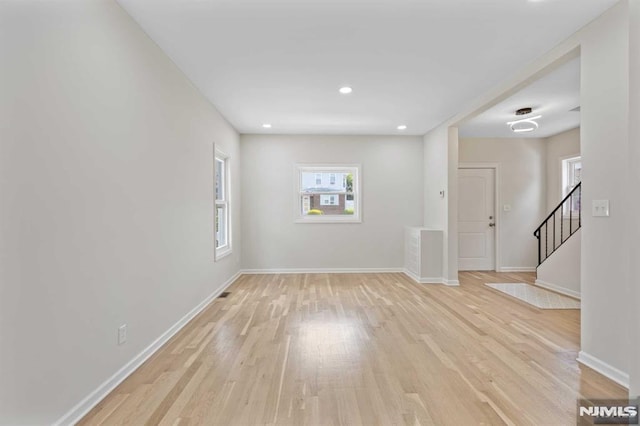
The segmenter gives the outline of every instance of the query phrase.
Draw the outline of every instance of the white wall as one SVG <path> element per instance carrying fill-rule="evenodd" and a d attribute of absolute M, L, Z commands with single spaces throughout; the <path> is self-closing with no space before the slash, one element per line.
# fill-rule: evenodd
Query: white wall
<path fill-rule="evenodd" d="M 420 137 L 350 136 L 309 136 L 243 135 L 241 139 L 243 206 L 243 269 L 294 269 L 403 268 L 404 227 L 422 225 L 422 146 Z M 363 222 L 354 224 L 306 224 L 294 223 L 294 166 L 298 163 L 359 163 L 362 167 L 362 202 Z"/>
<path fill-rule="evenodd" d="M 424 152 L 423 169 L 424 193 L 424 227 L 444 231 L 443 250 L 443 274 L 446 284 L 458 284 L 457 257 L 457 170 L 453 170 L 447 165 L 453 157 L 457 165 L 458 149 L 458 139 L 457 128 L 449 128 L 445 126 L 440 126 L 425 135 L 423 139 Z M 440 195 L 441 191 L 444 191 L 444 196 Z M 456 238 L 450 238 L 453 234 Z"/>
<path fill-rule="evenodd" d="M 635 189 L 640 187 L 640 141 L 640 2 L 636 0 L 629 3 L 631 12 L 630 31 L 630 68 L 629 75 L 630 79 L 629 96 L 629 132 L 630 147 L 629 154 L 630 186 Z M 633 345 L 631 352 L 631 359 L 637 361 L 630 364 L 630 396 L 640 397 L 640 361 L 640 335 L 640 286 L 635 279 L 635 284 L 631 283 L 631 293 L 629 298 L 632 302 L 629 312 L 629 323 L 631 327 L 630 340 Z M 631 243 L 630 252 L 630 264 L 629 277 L 636 277 L 638 269 L 637 265 L 640 264 L 640 245 Z M 632 218 L 629 224 L 629 230 L 632 242 L 640 241 L 640 220 Z M 629 209 L 634 212 L 640 211 L 640 197 L 631 197 Z"/>
<path fill-rule="evenodd" d="M 424 226 L 428 228 L 446 230 L 447 223 L 448 205 L 447 201 L 449 197 L 448 188 L 448 169 L 447 165 L 449 137 L 447 127 L 441 126 L 434 131 L 427 133 L 424 138 L 424 200 L 425 204 L 424 213 Z M 445 191 L 445 197 L 440 196 L 440 191 Z"/>
<path fill-rule="evenodd" d="M 561 246 L 537 268 L 536 284 L 568 295 L 574 297 L 580 297 L 580 278 L 581 258 L 580 253 L 581 247 L 581 232 L 579 229 Z"/>
<path fill-rule="evenodd" d="M 499 267 L 521 269 L 537 267 L 537 241 L 532 233 L 546 216 L 546 143 L 545 139 L 527 138 L 496 138 L 492 139 L 482 138 L 468 138 L 459 140 L 459 163 L 499 163 L 498 195 L 500 211 L 496 212 L 499 219 L 498 232 L 501 258 L 496 260 Z M 507 204 L 511 206 L 511 211 L 503 211 L 503 206 Z"/>
<path fill-rule="evenodd" d="M 565 132 L 546 138 L 547 150 L 546 165 L 547 163 L 547 182 L 546 189 L 547 193 L 546 204 L 546 210 L 548 214 L 556 207 L 563 198 L 561 189 L 562 185 L 561 163 L 563 158 L 580 156 L 580 128 L 576 128 Z"/>
<path fill-rule="evenodd" d="M 583 166 L 582 187 L 582 201 L 584 214 L 582 220 L 582 275 L 581 344 L 582 352 L 624 373 L 630 372 L 629 318 L 630 300 L 629 247 L 637 243 L 629 238 L 628 215 L 629 191 L 637 191 L 628 185 L 629 119 L 629 42 L 628 1 L 622 1 L 589 26 L 581 38 L 581 149 Z M 592 200 L 610 199 L 611 217 L 593 217 L 590 213 Z"/>
<path fill-rule="evenodd" d="M 149 38 L 113 1 L 0 2 L 0 213 L 0 425 L 52 424 L 239 270 L 240 228 L 234 227 L 234 253 L 217 264 L 213 263 L 212 141 L 217 143 L 234 161 L 233 179 L 239 182 L 238 135 Z M 128 323 L 128 343 L 117 347 L 117 327 Z M 239 204 L 235 205 L 234 221 L 239 224 Z M 232 198 L 241 200 L 236 185 Z"/>

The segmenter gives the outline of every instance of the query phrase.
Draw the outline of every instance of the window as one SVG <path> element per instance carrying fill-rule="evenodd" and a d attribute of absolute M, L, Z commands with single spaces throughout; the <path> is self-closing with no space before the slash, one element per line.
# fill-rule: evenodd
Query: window
<path fill-rule="evenodd" d="M 338 204 L 337 199 L 338 201 L 338 196 L 336 195 L 320 195 L 320 205 L 323 206 L 330 205 L 334 205 Z"/>
<path fill-rule="evenodd" d="M 581 157 L 573 157 L 562 160 L 562 196 L 565 197 L 574 189 L 577 184 L 581 182 L 581 172 L 582 168 Z M 564 203 L 563 211 L 564 215 L 575 214 L 580 210 L 580 201 L 579 194 L 575 193 L 570 200 L 568 200 Z"/>
<path fill-rule="evenodd" d="M 296 170 L 297 179 L 295 195 L 295 220 L 299 223 L 361 222 L 360 184 L 360 165 L 297 165 Z"/>
<path fill-rule="evenodd" d="M 214 171 L 215 173 L 215 205 L 214 214 L 215 236 L 215 259 L 217 260 L 231 253 L 230 213 L 229 212 L 230 208 L 229 197 L 229 158 L 220 152 L 216 150 Z"/>

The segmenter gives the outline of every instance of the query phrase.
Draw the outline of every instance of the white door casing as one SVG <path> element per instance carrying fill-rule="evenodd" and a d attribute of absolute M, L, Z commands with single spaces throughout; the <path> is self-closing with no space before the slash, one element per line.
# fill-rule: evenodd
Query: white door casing
<path fill-rule="evenodd" d="M 465 168 L 458 170 L 459 201 L 458 212 L 458 244 L 459 270 L 496 270 L 495 247 L 496 242 L 495 181 L 495 168 Z"/>

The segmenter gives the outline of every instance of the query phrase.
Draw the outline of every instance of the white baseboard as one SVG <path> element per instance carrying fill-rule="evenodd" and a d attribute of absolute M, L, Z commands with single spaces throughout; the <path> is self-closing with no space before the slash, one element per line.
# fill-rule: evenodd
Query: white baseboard
<path fill-rule="evenodd" d="M 421 284 L 441 284 L 449 286 L 459 286 L 459 280 L 448 280 L 442 277 L 431 277 L 421 278 L 417 276 L 417 275 L 410 271 L 406 269 L 402 272 L 414 281 Z"/>
<path fill-rule="evenodd" d="M 576 291 L 564 288 L 555 284 L 540 280 L 536 278 L 535 285 L 537 286 L 545 288 L 561 294 L 563 294 L 576 299 L 581 300 L 581 296 L 580 292 L 576 292 Z"/>
<path fill-rule="evenodd" d="M 329 274 L 338 273 L 399 273 L 404 272 L 403 268 L 325 268 L 285 268 L 281 269 L 245 269 L 241 270 L 241 274 L 318 274 L 325 273 Z"/>
<path fill-rule="evenodd" d="M 80 420 L 115 388 L 129 376 L 157 351 L 198 314 L 202 311 L 228 287 L 242 275 L 241 272 L 237 272 L 219 288 L 179 320 L 152 343 L 92 392 L 58 420 L 53 425 L 74 425 Z"/>
<path fill-rule="evenodd" d="M 497 272 L 534 272 L 538 269 L 536 267 L 524 266 L 516 266 L 514 267 L 504 266 L 499 268 L 498 268 Z"/>
<path fill-rule="evenodd" d="M 405 269 L 402 272 L 414 281 L 421 284 L 444 284 L 445 282 L 444 278 L 440 277 L 431 277 L 421 278 L 417 276 L 417 275 L 410 271 Z"/>
<path fill-rule="evenodd" d="M 597 358 L 581 350 L 578 355 L 577 361 L 582 364 L 596 371 L 627 389 L 629 388 L 629 375 Z"/>

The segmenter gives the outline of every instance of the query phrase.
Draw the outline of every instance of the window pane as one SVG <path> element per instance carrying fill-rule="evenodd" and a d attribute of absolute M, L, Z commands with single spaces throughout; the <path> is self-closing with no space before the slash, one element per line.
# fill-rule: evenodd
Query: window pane
<path fill-rule="evenodd" d="M 224 161 L 216 158 L 215 165 L 216 170 L 215 170 L 216 200 L 223 200 L 225 196 L 224 191 L 224 183 L 225 185 L 224 178 L 225 174 L 224 167 L 225 164 Z"/>
<path fill-rule="evenodd" d="M 319 215 L 354 215 L 355 205 L 354 194 L 348 194 L 344 193 L 338 194 L 322 194 L 313 193 L 309 194 L 301 194 L 301 211 L 302 215 L 312 216 Z M 346 199 L 348 195 L 351 196 L 351 200 Z"/>
<path fill-rule="evenodd" d="M 227 244 L 227 213 L 226 206 L 222 205 L 218 205 L 216 208 L 216 221 L 215 225 L 216 239 L 216 248 L 226 246 Z"/>
<path fill-rule="evenodd" d="M 348 173 L 344 173 L 324 172 L 320 173 L 314 172 L 301 172 L 301 192 L 346 192 L 348 179 L 347 178 Z"/>
<path fill-rule="evenodd" d="M 574 186 L 581 182 L 581 170 L 582 166 L 581 165 L 581 161 L 577 161 L 572 163 L 572 185 Z"/>

